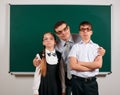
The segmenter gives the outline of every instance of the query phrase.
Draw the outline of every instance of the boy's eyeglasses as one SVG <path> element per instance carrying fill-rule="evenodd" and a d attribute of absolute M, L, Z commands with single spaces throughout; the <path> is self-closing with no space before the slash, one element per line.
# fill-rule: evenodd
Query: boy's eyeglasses
<path fill-rule="evenodd" d="M 83 31 L 88 31 L 88 32 L 92 30 L 91 28 L 81 28 L 80 31 L 85 32 Z"/>

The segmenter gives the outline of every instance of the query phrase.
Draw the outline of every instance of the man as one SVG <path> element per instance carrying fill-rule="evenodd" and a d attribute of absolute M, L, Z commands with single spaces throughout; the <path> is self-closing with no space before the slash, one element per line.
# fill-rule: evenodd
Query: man
<path fill-rule="evenodd" d="M 68 24 L 64 21 L 59 21 L 55 24 L 54 28 L 55 32 L 59 39 L 57 42 L 56 47 L 55 46 L 56 50 L 57 50 L 62 53 L 63 60 L 65 65 L 65 78 L 66 82 L 65 80 L 66 84 L 66 95 L 71 95 L 71 89 L 72 91 L 71 84 L 71 79 L 72 77 L 70 73 L 70 70 L 68 58 L 68 54 L 73 45 L 79 42 L 80 42 L 81 39 L 79 35 L 77 34 L 71 34 L 70 32 L 70 28 Z M 38 66 L 40 64 L 40 60 L 36 60 L 38 59 L 36 57 L 33 61 L 34 66 Z M 99 51 L 100 55 L 104 55 L 105 51 L 103 48 L 100 48 Z"/>
<path fill-rule="evenodd" d="M 83 21 L 80 25 L 79 30 L 80 28 L 79 36 L 80 34 L 81 40 L 81 41 L 74 45 L 71 50 L 69 54 L 70 64 L 72 71 L 71 70 L 72 76 L 72 95 L 99 95 L 98 92 L 98 85 L 96 80 L 96 76 L 99 72 L 99 70 L 98 69 L 102 67 L 102 56 L 98 54 L 98 50 L 99 46 L 97 44 L 93 43 L 91 39 L 91 35 L 93 34 L 92 30 L 92 26 L 91 23 L 87 22 L 88 21 Z"/>

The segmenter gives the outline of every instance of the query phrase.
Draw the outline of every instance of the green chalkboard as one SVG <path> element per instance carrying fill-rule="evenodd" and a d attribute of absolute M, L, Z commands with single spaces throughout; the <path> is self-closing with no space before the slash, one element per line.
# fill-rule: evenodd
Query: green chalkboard
<path fill-rule="evenodd" d="M 74 33 L 78 33 L 79 28 L 78 27 L 81 21 L 82 21 L 86 20 L 91 22 L 93 26 L 93 30 L 94 34 L 92 38 L 93 41 L 106 49 L 106 53 L 104 57 L 103 56 L 104 63 L 103 61 L 103 66 L 100 70 L 100 72 L 111 72 L 111 5 L 10 5 L 10 68 L 10 72 L 34 72 L 34 67 L 32 61 L 36 54 L 37 53 L 43 49 L 42 42 L 42 36 L 44 32 L 48 32 L 49 31 L 53 32 L 54 31 L 53 27 L 56 22 L 62 20 L 66 21 L 70 26 L 71 32 Z"/>

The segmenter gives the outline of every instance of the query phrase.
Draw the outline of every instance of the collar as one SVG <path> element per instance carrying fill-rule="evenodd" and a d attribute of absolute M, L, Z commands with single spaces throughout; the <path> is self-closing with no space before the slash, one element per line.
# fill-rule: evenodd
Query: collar
<path fill-rule="evenodd" d="M 86 44 L 93 44 L 93 41 L 91 40 Z M 84 41 L 82 40 L 78 43 L 80 44 L 84 44 Z"/>
<path fill-rule="evenodd" d="M 55 53 L 55 49 L 52 51 L 47 50 L 49 49 L 45 49 L 46 53 Z"/>
<path fill-rule="evenodd" d="M 61 39 L 60 39 L 62 47 L 63 46 L 64 48 L 64 46 L 66 42 L 67 41 L 65 41 Z M 68 42 L 73 43 L 74 43 L 74 41 L 72 37 L 71 35 L 68 41 Z"/>

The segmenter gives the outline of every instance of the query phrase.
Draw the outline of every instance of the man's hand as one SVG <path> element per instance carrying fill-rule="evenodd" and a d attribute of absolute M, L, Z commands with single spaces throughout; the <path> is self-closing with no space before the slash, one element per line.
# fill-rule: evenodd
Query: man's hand
<path fill-rule="evenodd" d="M 104 48 L 103 47 L 99 47 L 101 48 L 98 48 L 98 51 L 99 55 L 104 56 L 105 52 L 106 52 Z"/>
<path fill-rule="evenodd" d="M 33 65 L 36 67 L 40 65 L 41 61 L 41 59 L 38 59 L 36 56 L 33 60 Z"/>

